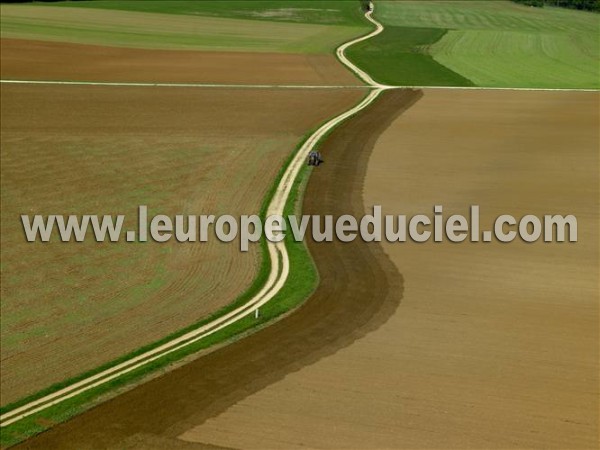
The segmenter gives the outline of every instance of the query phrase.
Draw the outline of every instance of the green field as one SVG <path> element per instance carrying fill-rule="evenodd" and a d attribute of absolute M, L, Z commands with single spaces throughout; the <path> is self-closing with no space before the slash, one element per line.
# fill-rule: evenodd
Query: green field
<path fill-rule="evenodd" d="M 208 1 L 155 0 L 151 1 L 127 0 L 123 1 L 115 0 L 100 0 L 98 1 L 77 1 L 77 7 L 175 14 L 209 16 L 248 19 L 302 23 L 355 26 L 365 27 L 365 23 L 358 0 L 283 0 L 230 0 Z M 52 5 L 72 7 L 73 2 L 56 2 Z"/>
<path fill-rule="evenodd" d="M 356 47 L 349 52 L 350 57 L 381 82 L 403 85 L 473 85 L 495 87 L 594 88 L 600 88 L 600 15 L 592 13 L 554 8 L 532 8 L 505 1 L 376 1 L 376 16 L 387 28 L 382 34 L 368 43 Z"/>
<path fill-rule="evenodd" d="M 157 12 L 123 11 L 70 7 L 81 3 L 68 2 L 68 7 L 29 5 L 1 5 L 0 12 L 2 21 L 1 38 L 44 40 L 127 47 L 224 51 L 280 52 L 307 53 L 331 53 L 336 46 L 367 30 L 366 25 L 329 25 L 310 23 L 294 23 L 271 20 L 265 21 L 246 19 L 177 14 Z M 139 3 L 140 9 L 166 2 L 128 2 Z M 208 2 L 194 2 L 198 7 L 211 4 Z M 118 2 L 99 2 L 112 4 L 116 6 Z"/>

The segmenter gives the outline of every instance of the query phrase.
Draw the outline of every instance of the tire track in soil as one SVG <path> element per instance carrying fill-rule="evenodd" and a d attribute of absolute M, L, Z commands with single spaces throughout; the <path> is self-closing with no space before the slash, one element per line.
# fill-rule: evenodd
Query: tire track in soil
<path fill-rule="evenodd" d="M 134 440 L 144 447 L 143 441 L 153 436 L 173 440 L 173 444 L 184 444 L 175 437 L 219 414 L 246 397 L 280 380 L 285 376 L 336 352 L 384 324 L 400 304 L 403 288 L 403 278 L 378 243 L 365 243 L 358 239 L 351 243 L 315 243 L 309 238 L 307 244 L 319 271 L 320 283 L 314 294 L 293 314 L 247 337 L 217 350 L 104 403 L 21 444 L 17 448 L 69 449 L 116 448 Z M 353 214 L 360 217 L 364 212 L 362 192 L 369 156 L 378 138 L 392 122 L 423 95 L 421 90 L 387 90 L 370 106 L 335 129 L 324 141 L 322 147 L 325 163 L 312 172 L 304 194 L 303 214 Z"/>

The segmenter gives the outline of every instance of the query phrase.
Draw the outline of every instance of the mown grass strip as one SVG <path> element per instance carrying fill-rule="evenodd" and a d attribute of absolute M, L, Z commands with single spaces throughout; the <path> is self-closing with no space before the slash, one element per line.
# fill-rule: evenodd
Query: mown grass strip
<path fill-rule="evenodd" d="M 558 34 L 468 30 L 469 31 L 451 31 L 439 42 L 432 47 L 431 52 L 434 59 L 450 69 L 465 74 L 477 85 L 489 87 L 574 88 L 600 88 L 600 55 L 598 48 L 600 33 L 595 35 L 558 33 Z"/>

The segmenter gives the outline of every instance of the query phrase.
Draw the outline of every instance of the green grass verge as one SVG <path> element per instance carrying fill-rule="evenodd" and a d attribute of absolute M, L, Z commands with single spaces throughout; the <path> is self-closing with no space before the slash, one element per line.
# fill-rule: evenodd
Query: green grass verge
<path fill-rule="evenodd" d="M 600 88 L 600 17 L 594 13 L 554 8 L 533 8 L 506 1 L 388 1 L 376 0 L 376 17 L 394 34 L 383 32 L 381 40 L 373 39 L 372 44 L 378 43 L 382 57 L 376 56 L 376 48 L 362 47 L 362 54 L 358 54 L 358 46 L 350 51 L 366 71 L 384 77 L 386 82 L 397 84 L 446 85 L 438 82 L 438 75 L 445 79 L 453 72 L 479 86 L 490 87 L 596 88 Z M 438 40 L 422 44 L 416 43 L 413 52 L 427 54 L 436 63 L 447 68 L 446 72 L 430 62 L 424 63 L 424 56 L 407 56 L 392 47 L 396 44 L 404 48 L 401 34 L 406 32 L 408 40 L 420 33 L 419 29 L 437 30 L 443 33 Z M 422 81 L 414 83 L 416 77 Z"/>
<path fill-rule="evenodd" d="M 220 0 L 216 1 L 160 0 L 141 1 L 137 0 L 94 0 L 76 2 L 64 1 L 53 3 L 53 6 L 105 9 L 185 15 L 194 15 L 248 19 L 255 20 L 333 25 L 364 26 L 364 18 L 361 11 L 359 0 L 258 0 Z"/>
<path fill-rule="evenodd" d="M 427 52 L 429 47 L 442 38 L 447 33 L 445 29 L 427 28 L 401 27 L 388 26 L 378 35 L 368 40 L 358 43 L 347 50 L 346 55 L 353 63 L 365 70 L 376 80 L 382 83 L 397 85 L 411 85 L 415 86 L 426 85 L 449 86 L 473 86 L 472 82 L 437 62 Z"/>
<path fill-rule="evenodd" d="M 269 302 L 260 309 L 261 315 L 258 320 L 251 315 L 185 348 L 150 363 L 118 378 L 1 429 L 0 434 L 0 445 L 7 447 L 13 445 L 45 430 L 53 424 L 59 423 L 85 411 L 108 395 L 126 387 L 185 357 L 214 345 L 233 341 L 246 333 L 260 329 L 276 319 L 300 306 L 316 288 L 318 281 L 318 272 L 304 242 L 294 242 L 292 234 L 287 232 L 285 240 L 290 262 L 290 274 L 282 290 Z M 44 390 L 6 406 L 0 410 L 4 413 L 49 394 L 167 342 L 210 321 L 243 304 L 259 291 L 266 280 L 270 270 L 270 261 L 267 257 L 266 239 L 260 242 L 263 256 L 259 272 L 251 288 L 234 302 L 208 318 L 161 340 L 79 376 L 54 385 Z M 284 210 L 284 216 L 299 213 L 304 189 L 312 168 L 303 166 L 294 184 Z M 263 203 L 260 215 L 264 219 L 269 204 L 283 174 L 299 148 L 315 130 L 311 130 L 302 140 L 283 166 Z M 327 134 L 316 146 L 320 146 Z"/>

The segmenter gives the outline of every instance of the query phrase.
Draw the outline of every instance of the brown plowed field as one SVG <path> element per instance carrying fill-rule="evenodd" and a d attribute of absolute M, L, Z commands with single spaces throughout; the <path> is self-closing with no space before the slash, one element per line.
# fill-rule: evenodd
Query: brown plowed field
<path fill-rule="evenodd" d="M 525 448 L 592 449 L 598 447 L 599 381 L 599 265 L 598 261 L 600 110 L 600 93 L 572 92 L 521 92 L 425 90 L 423 98 L 393 123 L 377 141 L 370 160 L 364 187 L 365 207 L 380 203 L 388 214 L 432 214 L 434 204 L 443 205 L 445 216 L 458 213 L 468 215 L 469 204 L 481 205 L 481 230 L 488 229 L 499 214 L 525 215 L 574 214 L 578 219 L 578 243 L 411 243 L 383 245 L 403 279 L 403 300 L 383 326 L 339 352 L 293 374 L 228 409 L 226 413 L 182 434 L 180 438 L 240 448 Z M 340 309 L 354 297 L 353 288 L 340 298 Z M 341 268 L 356 262 L 342 258 L 337 263 Z M 364 292 L 362 301 L 370 305 L 374 296 Z"/>
<path fill-rule="evenodd" d="M 430 91 L 401 117 L 397 115 L 420 97 L 418 92 L 387 92 L 371 109 L 343 125 L 328 138 L 325 147 L 326 163 L 313 173 L 307 189 L 304 209 L 308 213 L 361 213 L 373 203 L 382 203 L 389 214 L 428 212 L 434 204 L 443 203 L 446 213 L 465 211 L 469 204 L 481 204 L 483 226 L 499 213 L 573 213 L 580 219 L 578 244 L 384 244 L 308 244 L 323 277 L 318 290 L 299 311 L 270 327 L 122 395 L 26 443 L 22 448 L 118 448 L 123 443 L 184 441 L 241 448 L 343 447 L 348 448 L 593 448 L 598 442 L 598 93 L 534 93 Z M 362 182 L 373 145 L 364 191 Z"/>
<path fill-rule="evenodd" d="M 357 103 L 364 93 L 353 90 L 306 91 L 278 90 L 222 90 L 194 88 L 149 88 L 78 86 L 2 85 L 1 159 L 2 231 L 1 313 L 2 319 L 1 391 L 3 404 L 102 364 L 187 326 L 235 299 L 248 286 L 256 274 L 258 259 L 257 248 L 241 254 L 237 244 L 219 244 L 215 238 L 206 243 L 98 244 L 91 238 L 82 243 L 26 243 L 19 214 L 126 214 L 124 230 L 136 228 L 138 205 L 149 205 L 150 214 L 256 214 L 280 167 L 306 131 Z"/>
<path fill-rule="evenodd" d="M 12 39 L 1 39 L 1 65 L 0 71 L 2 79 L 96 81 L 127 82 L 217 83 L 224 84 L 262 84 L 337 85 L 360 85 L 359 80 L 340 64 L 333 55 L 323 55 L 268 53 L 153 50 L 55 42 Z"/>

